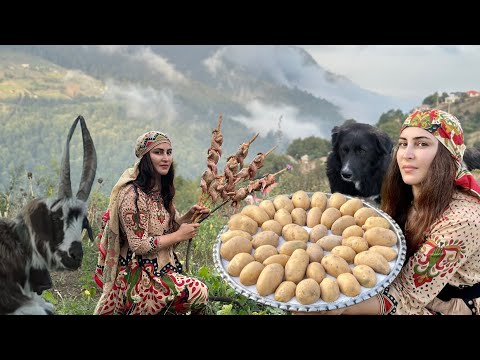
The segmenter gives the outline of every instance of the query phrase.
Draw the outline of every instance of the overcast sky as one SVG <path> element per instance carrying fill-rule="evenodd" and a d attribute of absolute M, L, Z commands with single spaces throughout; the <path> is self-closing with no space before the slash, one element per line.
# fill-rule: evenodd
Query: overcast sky
<path fill-rule="evenodd" d="M 427 96 L 437 91 L 441 93 L 448 92 L 475 90 L 480 91 L 480 45 L 300 45 L 312 55 L 319 65 L 330 71 L 339 75 L 344 75 L 361 87 L 385 95 L 399 97 L 419 104 Z"/>

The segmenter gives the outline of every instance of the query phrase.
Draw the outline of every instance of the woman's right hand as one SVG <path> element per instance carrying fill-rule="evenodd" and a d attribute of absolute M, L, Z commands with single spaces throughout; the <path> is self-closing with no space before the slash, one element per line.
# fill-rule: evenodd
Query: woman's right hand
<path fill-rule="evenodd" d="M 179 236 L 179 240 L 182 241 L 188 240 L 196 236 L 198 232 L 200 225 L 199 223 L 182 223 L 179 228 L 176 232 Z"/>

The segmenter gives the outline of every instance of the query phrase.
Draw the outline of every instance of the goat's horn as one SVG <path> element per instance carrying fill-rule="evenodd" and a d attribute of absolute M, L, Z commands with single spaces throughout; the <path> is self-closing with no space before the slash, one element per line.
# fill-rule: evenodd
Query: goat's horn
<path fill-rule="evenodd" d="M 97 164 L 97 160 L 96 151 L 94 146 L 93 141 L 88 130 L 84 118 L 81 116 L 77 116 L 80 121 L 82 131 L 83 147 L 84 151 L 83 156 L 83 166 L 81 178 L 78 193 L 77 191 L 76 197 L 81 200 L 86 201 L 90 193 L 94 180 L 96 173 Z"/>
<path fill-rule="evenodd" d="M 64 151 L 64 155 L 62 160 L 61 169 L 60 180 L 58 194 L 59 198 L 72 197 L 71 181 L 70 174 L 69 148 L 69 144 L 77 124 L 80 118 L 77 118 L 73 123 L 69 131 L 67 138 L 66 145 Z"/>

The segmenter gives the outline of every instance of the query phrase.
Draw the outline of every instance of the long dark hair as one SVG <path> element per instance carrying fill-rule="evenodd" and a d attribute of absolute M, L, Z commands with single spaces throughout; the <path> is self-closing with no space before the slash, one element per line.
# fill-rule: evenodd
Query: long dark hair
<path fill-rule="evenodd" d="M 161 195 L 164 205 L 170 216 L 169 224 L 169 228 L 172 232 L 178 229 L 179 225 L 175 220 L 175 209 L 173 204 L 173 200 L 175 195 L 174 176 L 174 164 L 172 163 L 168 172 L 166 175 L 160 175 L 155 171 L 150 157 L 150 153 L 146 153 L 142 158 L 139 165 L 139 174 L 133 182 L 135 187 L 140 189 L 147 194 L 151 192 L 158 178 L 161 185 Z M 137 200 L 138 202 L 138 195 Z"/>
<path fill-rule="evenodd" d="M 413 199 L 412 186 L 408 185 L 403 182 L 398 164 L 396 160 L 396 156 L 398 151 L 398 144 L 395 149 L 393 157 L 383 182 L 381 197 L 382 201 L 381 206 L 382 210 L 389 214 L 399 225 L 405 233 L 407 244 L 407 258 L 413 254 L 424 242 L 424 233 L 443 212 L 447 207 L 452 199 L 455 190 L 463 190 L 455 184 L 456 164 L 449 151 L 440 143 L 437 152 L 433 160 L 427 177 L 422 184 L 421 191 L 417 200 L 412 204 Z M 408 211 L 413 204 L 418 214 L 407 223 Z"/>

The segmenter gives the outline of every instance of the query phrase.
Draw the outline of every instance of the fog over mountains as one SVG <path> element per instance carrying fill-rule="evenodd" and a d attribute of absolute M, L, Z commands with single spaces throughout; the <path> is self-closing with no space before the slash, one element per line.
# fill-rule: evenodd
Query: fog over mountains
<path fill-rule="evenodd" d="M 62 137 L 77 114 L 84 114 L 100 154 L 109 154 L 106 159 L 99 158 L 99 176 L 117 177 L 132 158 L 133 141 L 140 134 L 153 128 L 167 132 L 174 139 L 176 158 L 180 164 L 179 174 L 191 178 L 199 176 L 204 169 L 211 130 L 216 124 L 219 114 L 223 114 L 222 130 L 226 139 L 224 150 L 226 155 L 235 151 L 239 144 L 249 139 L 258 131 L 260 135 L 251 148 L 251 156 L 278 144 L 277 153 L 283 153 L 293 139 L 314 136 L 330 139 L 331 128 L 349 118 L 372 124 L 377 122 L 381 114 L 391 109 L 410 110 L 401 102 L 361 88 L 346 78 L 325 70 L 301 47 L 282 45 L 150 45 L 1 45 L 0 50 L 0 123 L 9 123 L 1 137 L 22 138 L 18 124 L 37 129 L 36 133 L 45 132 L 50 136 Z M 41 148 L 24 157 L 28 169 L 60 153 L 63 143 L 42 141 Z M 7 151 L 0 151 L 1 161 L 11 161 L 14 155 Z M 0 139 L 0 146 L 10 144 L 7 138 Z M 118 146 L 113 152 L 112 143 Z"/>
<path fill-rule="evenodd" d="M 23 49 L 44 57 L 64 67 L 80 70 L 105 82 L 109 90 L 105 95 L 107 99 L 120 98 L 129 102 L 128 111 L 136 113 L 139 107 L 148 113 L 158 113 L 171 120 L 178 112 L 172 103 L 177 95 L 187 102 L 209 101 L 208 94 L 203 93 L 204 99 L 198 99 L 191 94 L 193 88 L 210 90 L 230 100 L 228 115 L 245 125 L 253 131 L 266 132 L 282 116 L 283 131 L 290 139 L 312 135 L 328 137 L 331 127 L 340 119 L 353 118 L 360 122 L 375 123 L 381 114 L 393 108 L 400 108 L 405 111 L 409 110 L 406 104 L 361 88 L 346 78 L 324 70 L 306 51 L 299 47 L 282 45 L 235 45 L 231 46 L 207 45 L 102 46 L 46 46 Z M 95 71 L 95 62 L 108 64 L 109 70 L 99 66 Z M 157 81 L 148 85 L 148 77 Z"/>

